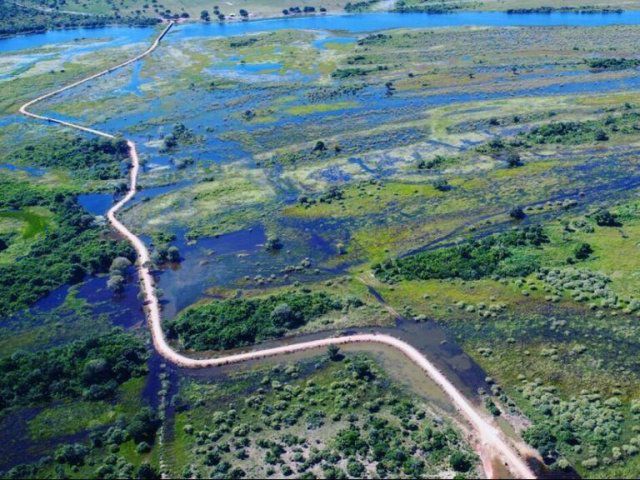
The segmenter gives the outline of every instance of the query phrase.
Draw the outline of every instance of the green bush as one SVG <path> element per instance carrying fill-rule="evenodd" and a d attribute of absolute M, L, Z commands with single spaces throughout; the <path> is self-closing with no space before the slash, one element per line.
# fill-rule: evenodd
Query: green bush
<path fill-rule="evenodd" d="M 40 403 L 54 399 L 77 398 L 84 396 L 91 399 L 104 398 L 112 395 L 117 386 L 132 377 L 142 375 L 146 370 L 147 351 L 140 339 L 119 329 L 114 329 L 111 333 L 83 341 L 77 341 L 67 345 L 37 352 L 26 352 L 20 351 L 0 360 L 0 410 L 12 406 L 22 406 Z"/>
<path fill-rule="evenodd" d="M 460 452 L 453 452 L 450 456 L 449 461 L 451 466 L 455 471 L 460 472 L 466 472 L 471 469 L 472 465 L 468 457 L 464 453 Z"/>
<path fill-rule="evenodd" d="M 593 250 L 591 246 L 587 243 L 582 243 L 576 247 L 574 251 L 574 256 L 575 254 L 576 259 L 581 260 L 587 259 L 593 252 Z"/>
<path fill-rule="evenodd" d="M 473 280 L 496 274 L 503 276 L 515 276 L 526 275 L 536 270 L 539 266 L 535 256 L 525 254 L 520 251 L 520 247 L 541 245 L 548 242 L 548 238 L 540 226 L 534 226 L 520 229 L 455 246 L 422 252 L 403 258 L 374 265 L 373 269 L 377 276 L 386 281 L 394 281 L 400 278 L 409 279 L 434 279 L 461 278 L 467 280 Z"/>
<path fill-rule="evenodd" d="M 73 135 L 65 135 L 42 142 L 29 144 L 8 157 L 10 163 L 33 165 L 52 168 L 63 168 L 68 170 L 72 175 L 80 178 L 105 180 L 119 178 L 125 175 L 129 160 L 129 149 L 126 141 L 122 139 L 85 138 Z"/>
<path fill-rule="evenodd" d="M 220 301 L 190 309 L 180 315 L 175 319 L 167 323 L 167 332 L 173 338 L 179 338 L 186 348 L 199 350 L 212 349 L 227 349 L 252 344 L 258 341 L 283 335 L 287 330 L 296 328 L 320 316 L 342 308 L 341 301 L 324 293 L 298 293 L 290 292 L 257 299 L 237 299 Z"/>
<path fill-rule="evenodd" d="M 32 206 L 41 206 L 53 211 L 56 228 L 50 231 L 46 230 L 32 245 L 29 254 L 21 257 L 14 262 L 0 265 L 0 317 L 4 317 L 30 305 L 43 296 L 66 283 L 77 283 L 87 274 L 95 274 L 108 272 L 113 260 L 118 257 L 125 257 L 132 261 L 135 257 L 135 252 L 127 242 L 115 240 L 104 235 L 105 229 L 94 224 L 93 217 L 81 208 L 73 197 L 63 192 L 50 191 L 31 184 L 0 177 L 0 210 L 14 210 Z"/>

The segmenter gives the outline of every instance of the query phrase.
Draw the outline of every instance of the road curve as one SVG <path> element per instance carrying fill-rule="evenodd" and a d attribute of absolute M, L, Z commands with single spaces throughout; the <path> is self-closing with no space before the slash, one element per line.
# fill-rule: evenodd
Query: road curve
<path fill-rule="evenodd" d="M 137 266 L 145 299 L 146 313 L 154 347 L 165 359 L 181 367 L 188 368 L 198 368 L 213 367 L 286 354 L 307 350 L 325 348 L 330 345 L 340 345 L 360 343 L 382 344 L 397 349 L 422 370 L 445 392 L 456 407 L 472 426 L 481 445 L 481 450 L 489 455 L 501 458 L 515 476 L 521 478 L 536 478 L 526 462 L 487 417 L 479 412 L 459 390 L 422 354 L 410 344 L 386 334 L 359 334 L 328 338 L 284 346 L 206 359 L 194 359 L 178 353 L 167 343 L 162 327 L 159 301 L 155 291 L 153 277 L 150 270 L 151 261 L 149 251 L 143 241 L 124 226 L 118 219 L 116 215 L 136 194 L 140 163 L 135 143 L 127 140 L 131 162 L 129 191 L 106 214 L 113 228 L 127 239 L 135 249 L 138 257 Z M 158 36 L 147 50 L 129 60 L 43 95 L 22 105 L 18 112 L 32 118 L 54 123 L 109 139 L 117 138 L 112 134 L 51 117 L 32 113 L 27 109 L 34 104 L 131 64 L 152 53 L 173 25 L 171 21 Z M 485 472 L 489 477 L 493 474 L 490 463 L 485 459 L 484 464 Z"/>

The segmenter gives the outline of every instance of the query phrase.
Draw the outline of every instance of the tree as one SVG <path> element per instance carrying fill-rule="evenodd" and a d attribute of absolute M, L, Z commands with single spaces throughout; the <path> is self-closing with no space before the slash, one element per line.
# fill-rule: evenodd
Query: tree
<path fill-rule="evenodd" d="M 249 12 L 248 11 L 244 9 L 240 9 L 239 12 L 239 13 L 243 18 L 247 18 L 249 16 Z"/>
<path fill-rule="evenodd" d="M 275 327 L 292 328 L 298 321 L 298 316 L 287 303 L 282 303 L 277 305 L 274 309 L 271 314 L 271 319 Z"/>
<path fill-rule="evenodd" d="M 127 429 L 128 432 L 134 440 L 134 441 L 138 443 L 143 441 L 152 442 L 156 432 L 160 425 L 160 422 L 155 412 L 150 407 L 144 407 L 133 418 Z"/>
<path fill-rule="evenodd" d="M 512 219 L 516 220 L 520 220 L 525 219 L 526 215 L 523 210 L 522 207 L 517 206 L 510 210 L 509 214 Z"/>
<path fill-rule="evenodd" d="M 116 257 L 112 262 L 110 268 L 110 272 L 120 272 L 121 276 L 125 272 L 128 267 L 132 265 L 131 261 L 125 257 Z"/>
<path fill-rule="evenodd" d="M 95 358 L 88 361 L 83 368 L 82 377 L 83 382 L 87 385 L 90 385 L 99 383 L 103 383 L 109 379 L 111 372 L 108 362 L 103 358 Z"/>
<path fill-rule="evenodd" d="M 456 451 L 451 454 L 449 461 L 451 466 L 455 471 L 462 472 L 466 472 L 470 470 L 472 466 L 470 461 L 466 455 L 462 452 Z"/>
<path fill-rule="evenodd" d="M 57 449 L 54 456 L 56 461 L 59 463 L 66 463 L 70 465 L 84 465 L 84 459 L 89 452 L 86 446 L 76 443 L 72 445 L 68 444 L 62 446 Z"/>
<path fill-rule="evenodd" d="M 200 19 L 206 22 L 209 22 L 210 20 L 210 16 L 208 11 L 206 10 L 202 10 L 200 14 Z"/>
<path fill-rule="evenodd" d="M 325 143 L 322 141 L 317 141 L 316 144 L 313 149 L 314 152 L 319 152 L 324 151 L 327 149 Z"/>
<path fill-rule="evenodd" d="M 352 361 L 349 368 L 354 374 L 357 378 L 369 381 L 375 378 L 375 374 L 372 370 L 370 365 L 366 358 L 361 356 L 356 356 Z"/>
<path fill-rule="evenodd" d="M 506 157 L 507 165 L 508 163 L 509 168 L 513 168 L 517 167 L 522 166 L 522 162 L 520 156 L 517 152 L 509 152 Z"/>
<path fill-rule="evenodd" d="M 120 293 L 123 291 L 125 282 L 124 278 L 120 275 L 115 274 L 110 277 L 107 283 L 107 287 L 115 293 Z"/>
<path fill-rule="evenodd" d="M 537 449 L 544 458 L 553 458 L 557 457 L 556 448 L 557 439 L 547 424 L 541 423 L 543 424 L 535 424 L 523 432 L 523 439 L 528 443 Z"/>
<path fill-rule="evenodd" d="M 609 140 L 609 138 L 605 131 L 603 130 L 598 130 L 595 134 L 595 140 L 598 141 L 605 141 Z"/>
<path fill-rule="evenodd" d="M 136 446 L 136 452 L 140 454 L 146 453 L 150 451 L 151 449 L 151 447 L 147 442 L 143 441 Z"/>
<path fill-rule="evenodd" d="M 339 347 L 336 345 L 332 344 L 328 346 L 327 351 L 328 358 L 333 361 L 337 361 L 341 359 L 342 357 Z"/>
<path fill-rule="evenodd" d="M 597 225 L 602 226 L 612 227 L 621 226 L 621 223 L 617 219 L 616 215 L 612 214 L 609 210 L 601 210 L 596 212 L 593 217 L 597 224 Z"/>
<path fill-rule="evenodd" d="M 582 243 L 576 247 L 574 252 L 575 256 L 578 260 L 582 260 L 586 259 L 590 256 L 593 251 L 592 247 L 587 243 Z"/>
<path fill-rule="evenodd" d="M 433 184 L 434 188 L 435 188 L 440 191 L 443 192 L 451 190 L 451 186 L 446 179 L 437 179 Z"/>
<path fill-rule="evenodd" d="M 9 247 L 4 239 L 0 239 L 0 252 L 7 249 Z"/>
<path fill-rule="evenodd" d="M 149 463 L 142 463 L 139 468 L 137 473 L 136 478 L 140 480 L 156 480 L 161 478 L 159 474 L 155 470 Z"/>
<path fill-rule="evenodd" d="M 362 478 L 365 471 L 365 467 L 359 462 L 355 460 L 349 460 L 347 467 L 347 472 L 351 477 L 358 478 Z"/>
<path fill-rule="evenodd" d="M 282 249 L 283 246 L 281 241 L 280 241 L 279 237 L 275 236 L 269 236 L 266 241 L 265 245 L 265 249 L 269 251 L 274 251 Z"/>
<path fill-rule="evenodd" d="M 172 246 L 167 249 L 167 259 L 171 262 L 179 262 L 180 260 L 180 254 L 178 248 L 174 246 Z"/>

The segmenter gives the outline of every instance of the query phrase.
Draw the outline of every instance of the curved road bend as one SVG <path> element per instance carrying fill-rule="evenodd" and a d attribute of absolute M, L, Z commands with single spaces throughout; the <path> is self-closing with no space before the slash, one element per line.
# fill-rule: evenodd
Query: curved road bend
<path fill-rule="evenodd" d="M 147 318 L 151 331 L 154 347 L 167 360 L 181 367 L 190 368 L 199 368 L 220 366 L 311 349 L 317 349 L 333 345 L 340 345 L 358 343 L 374 343 L 387 345 L 400 351 L 440 386 L 474 429 L 484 453 L 501 458 L 515 476 L 522 478 L 535 478 L 533 471 L 500 431 L 482 414 L 467 399 L 439 370 L 416 349 L 407 343 L 389 335 L 381 334 L 360 334 L 322 339 L 308 342 L 208 359 L 194 359 L 176 352 L 167 342 L 162 329 L 159 302 L 155 292 L 153 277 L 150 271 L 150 255 L 146 245 L 117 219 L 116 214 L 135 196 L 140 165 L 138 154 L 134 142 L 127 140 L 131 161 L 129 192 L 108 211 L 107 216 L 113 228 L 125 237 L 136 250 L 138 257 L 137 265 L 145 298 Z M 142 53 L 124 62 L 43 95 L 26 103 L 19 109 L 20 113 L 33 118 L 57 124 L 106 138 L 116 138 L 112 134 L 62 120 L 29 112 L 28 108 L 39 102 L 138 61 L 153 52 L 174 24 L 170 22 L 154 41 L 149 48 Z M 485 472 L 489 477 L 494 474 L 489 461 L 484 457 Z"/>

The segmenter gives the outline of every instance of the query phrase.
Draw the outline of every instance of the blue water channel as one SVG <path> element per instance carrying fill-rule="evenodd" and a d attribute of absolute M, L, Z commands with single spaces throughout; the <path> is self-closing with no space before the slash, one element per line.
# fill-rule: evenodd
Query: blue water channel
<path fill-rule="evenodd" d="M 561 12 L 547 13 L 513 14 L 505 12 L 478 12 L 470 11 L 440 14 L 420 13 L 367 13 L 332 16 L 320 16 L 285 18 L 245 22 L 223 23 L 190 23 L 177 26 L 169 36 L 173 38 L 190 38 L 204 36 L 230 36 L 286 29 L 296 29 L 342 31 L 357 33 L 399 28 L 419 28 L 463 26 L 575 26 L 640 25 L 640 11 L 626 11 L 619 13 L 593 13 Z M 105 27 L 93 29 L 54 30 L 43 33 L 24 35 L 0 39 L 0 52 L 11 52 L 73 41 L 79 39 L 112 39 L 100 46 L 115 46 L 148 40 L 155 30 L 151 27 Z"/>

